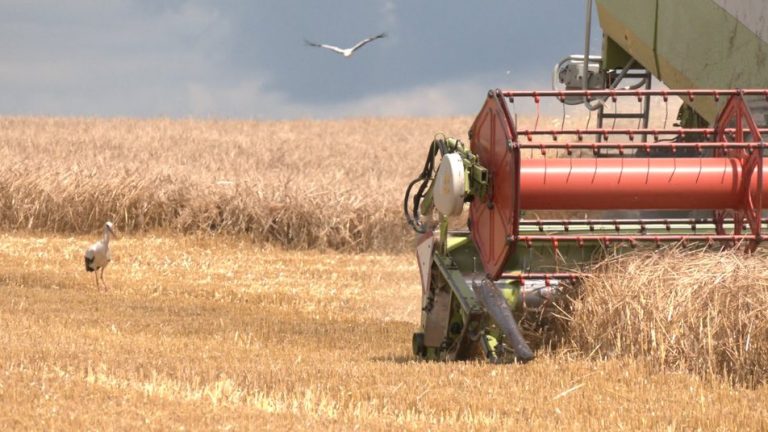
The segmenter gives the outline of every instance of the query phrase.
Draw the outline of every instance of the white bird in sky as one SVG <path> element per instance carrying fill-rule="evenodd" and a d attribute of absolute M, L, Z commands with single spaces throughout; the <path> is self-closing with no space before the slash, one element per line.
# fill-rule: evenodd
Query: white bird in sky
<path fill-rule="evenodd" d="M 381 34 L 365 39 L 359 42 L 351 48 L 341 48 L 331 45 L 323 44 L 319 44 L 311 42 L 305 39 L 305 43 L 310 46 L 323 48 L 331 50 L 344 56 L 345 57 L 350 57 L 355 51 L 363 46 L 368 43 L 374 40 L 386 37 L 386 33 L 381 33 Z"/>
<path fill-rule="evenodd" d="M 85 269 L 89 272 L 95 272 L 97 290 L 100 290 L 99 281 L 99 270 L 101 270 L 101 279 L 104 285 L 105 292 L 108 288 L 104 279 L 104 270 L 111 260 L 111 254 L 109 248 L 109 241 L 111 236 L 118 238 L 114 231 L 112 222 L 107 221 L 104 226 L 103 239 L 91 245 L 85 252 Z"/>

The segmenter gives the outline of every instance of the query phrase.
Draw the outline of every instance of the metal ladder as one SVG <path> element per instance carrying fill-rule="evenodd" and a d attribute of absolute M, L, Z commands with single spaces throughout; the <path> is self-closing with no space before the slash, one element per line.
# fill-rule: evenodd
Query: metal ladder
<path fill-rule="evenodd" d="M 644 95 L 642 103 L 642 108 L 640 112 L 614 112 L 606 111 L 604 105 L 599 106 L 597 118 L 597 128 L 604 128 L 604 122 L 607 118 L 608 120 L 625 119 L 636 119 L 641 120 L 643 129 L 647 129 L 649 125 L 650 105 L 650 95 Z M 651 89 L 652 77 L 651 73 L 644 69 L 633 69 L 626 72 L 623 77 L 625 79 L 645 79 L 645 83 L 644 87 L 647 91 Z M 610 88 L 613 81 L 620 73 L 613 70 L 608 77 L 607 88 Z M 642 134 L 641 142 L 647 142 L 647 134 Z M 599 143 L 602 137 L 597 136 Z"/>

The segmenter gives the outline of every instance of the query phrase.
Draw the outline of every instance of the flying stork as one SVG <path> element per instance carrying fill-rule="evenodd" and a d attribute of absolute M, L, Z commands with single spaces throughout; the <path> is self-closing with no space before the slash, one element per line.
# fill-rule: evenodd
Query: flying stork
<path fill-rule="evenodd" d="M 344 56 L 345 57 L 350 57 L 356 50 L 360 48 L 364 45 L 374 40 L 386 37 L 386 33 L 381 33 L 381 34 L 371 37 L 365 39 L 359 42 L 351 48 L 341 48 L 331 45 L 323 44 L 319 44 L 311 42 L 305 39 L 305 42 L 308 46 L 317 47 L 328 49 Z"/>
<path fill-rule="evenodd" d="M 109 241 L 111 236 L 118 238 L 114 231 L 112 222 L 108 221 L 104 226 L 103 236 L 101 240 L 91 245 L 85 252 L 85 269 L 89 272 L 95 272 L 96 286 L 100 291 L 99 280 L 99 270 L 101 270 L 101 279 L 104 285 L 105 292 L 108 288 L 103 276 L 105 268 L 111 260 L 111 256 L 109 248 Z"/>

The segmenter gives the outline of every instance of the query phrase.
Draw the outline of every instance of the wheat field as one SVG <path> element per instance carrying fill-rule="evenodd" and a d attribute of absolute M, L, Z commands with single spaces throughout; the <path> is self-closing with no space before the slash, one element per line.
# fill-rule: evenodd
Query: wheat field
<path fill-rule="evenodd" d="M 637 296 L 645 285 L 624 286 L 625 298 L 603 288 L 633 269 L 655 266 L 662 255 L 636 256 L 603 264 L 588 288 L 606 295 L 579 298 L 572 319 L 574 331 L 563 344 L 539 351 L 537 360 L 527 365 L 492 365 L 482 362 L 432 363 L 416 361 L 411 354 L 411 337 L 420 317 L 420 288 L 417 264 L 409 249 L 413 238 L 403 225 L 400 208 L 404 183 L 420 171 L 426 147 L 436 133 L 465 137 L 471 118 L 263 122 L 200 120 L 5 118 L 0 121 L 0 331 L 0 430 L 299 430 L 314 429 L 351 430 L 543 429 L 584 430 L 767 430 L 765 363 L 737 363 L 758 370 L 740 379 L 713 369 L 691 367 L 687 352 L 707 357 L 699 339 L 668 339 L 647 349 L 616 349 L 616 340 L 626 341 L 628 331 L 641 343 L 669 328 L 654 320 L 638 328 L 636 318 L 662 300 Z M 768 259 L 758 255 L 745 265 L 734 255 L 724 264 L 708 255 L 690 266 L 668 264 L 653 283 L 670 286 L 678 272 L 690 276 L 684 280 L 706 287 L 710 281 L 739 280 L 752 273 L 751 289 L 768 287 L 768 275 L 758 271 Z M 114 258 L 105 275 L 110 291 L 98 293 L 92 274 L 83 270 L 82 254 L 107 218 L 114 220 L 123 237 L 111 243 Z M 746 324 L 768 309 L 766 303 L 749 303 L 755 310 L 733 315 Z M 765 325 L 754 327 L 752 344 L 766 353 Z M 718 297 L 721 318 L 740 297 Z M 696 265 L 706 262 L 717 278 L 695 277 Z M 627 319 L 623 327 L 590 318 L 607 311 L 603 319 Z M 702 320 L 691 319 L 683 323 L 693 329 Z M 679 293 L 682 306 L 690 290 Z M 754 302 L 766 297 L 744 297 Z"/>
<path fill-rule="evenodd" d="M 410 354 L 410 336 L 418 320 L 420 291 L 416 266 L 410 255 L 351 254 L 256 247 L 244 240 L 148 235 L 114 241 L 115 258 L 105 277 L 111 288 L 106 294 L 97 292 L 91 274 L 82 271 L 80 253 L 91 238 L 49 235 L 5 234 L 0 237 L 0 281 L 4 295 L 0 299 L 0 428 L 7 430 L 122 430 L 149 429 L 274 430 L 335 429 L 348 430 L 541 429 L 588 430 L 764 430 L 768 427 L 767 388 L 734 387 L 724 380 L 656 369 L 642 360 L 624 357 L 601 360 L 565 350 L 544 352 L 531 364 L 498 366 L 481 362 L 429 363 L 415 361 Z"/>
<path fill-rule="evenodd" d="M 168 120 L 9 118 L 0 120 L 0 226 L 9 229 L 37 229 L 52 232 L 85 233 L 111 218 L 124 231 L 130 233 L 161 229 L 182 233 L 242 234 L 256 241 L 277 244 L 293 249 L 324 248 L 345 251 L 402 250 L 408 242 L 400 208 L 405 183 L 419 173 L 434 133 L 465 137 L 472 119 L 363 119 L 326 122 L 309 120 L 265 122 L 198 120 Z"/>

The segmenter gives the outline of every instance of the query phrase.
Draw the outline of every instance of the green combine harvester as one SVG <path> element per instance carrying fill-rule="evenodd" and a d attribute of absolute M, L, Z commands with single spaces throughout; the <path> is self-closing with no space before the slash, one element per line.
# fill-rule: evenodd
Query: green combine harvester
<path fill-rule="evenodd" d="M 763 203 L 768 201 L 768 189 L 764 186 L 765 143 L 762 138 L 768 119 L 768 2 L 761 0 L 594 0 L 604 36 L 601 56 L 589 56 L 592 0 L 586 0 L 585 54 L 568 56 L 556 65 L 553 90 L 537 91 L 491 90 L 471 127 L 467 142 L 445 136 L 431 142 L 422 173 L 407 186 L 404 202 L 405 218 L 417 233 L 416 252 L 422 283 L 422 326 L 413 336 L 413 354 L 429 360 L 461 360 L 480 356 L 494 362 L 531 360 L 535 357 L 518 324 L 524 312 L 534 310 L 542 317 L 551 312 L 553 303 L 576 284 L 589 264 L 605 256 L 645 245 L 655 247 L 671 243 L 710 245 L 714 248 L 742 247 L 749 253 L 759 246 L 768 223 L 763 214 Z M 539 106 L 544 100 L 564 106 L 581 106 L 597 115 L 595 127 L 550 129 L 530 128 L 516 123 L 515 104 L 522 100 Z M 650 110 L 654 103 L 667 104 L 677 97 L 683 101 L 675 127 L 650 127 Z M 467 230 L 448 229 L 460 218 L 468 215 Z M 639 109 L 619 112 L 622 100 Z M 653 77 L 664 84 L 664 88 L 652 89 Z M 628 120 L 634 127 L 615 126 Z"/>

